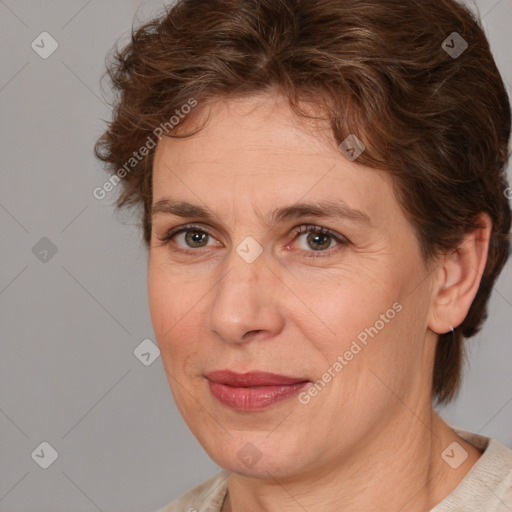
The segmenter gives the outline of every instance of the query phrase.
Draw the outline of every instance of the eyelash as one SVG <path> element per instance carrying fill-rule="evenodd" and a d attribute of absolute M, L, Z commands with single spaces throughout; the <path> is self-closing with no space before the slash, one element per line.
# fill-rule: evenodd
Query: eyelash
<path fill-rule="evenodd" d="M 295 229 L 294 234 L 294 240 L 301 235 L 307 233 L 321 234 L 330 236 L 333 239 L 339 244 L 338 248 L 321 251 L 303 251 L 301 252 L 312 253 L 305 257 L 312 258 L 319 258 L 331 256 L 333 252 L 337 252 L 352 243 L 346 238 L 338 235 L 326 228 L 314 225 L 302 225 Z M 208 236 L 214 238 L 212 234 L 203 228 L 193 225 L 185 225 L 171 230 L 161 238 L 157 237 L 161 242 L 160 246 L 168 245 L 175 236 L 190 231 L 194 231 Z M 188 255 L 199 256 L 198 252 L 201 252 L 197 249 L 185 249 L 175 248 L 174 251 L 180 252 Z"/>

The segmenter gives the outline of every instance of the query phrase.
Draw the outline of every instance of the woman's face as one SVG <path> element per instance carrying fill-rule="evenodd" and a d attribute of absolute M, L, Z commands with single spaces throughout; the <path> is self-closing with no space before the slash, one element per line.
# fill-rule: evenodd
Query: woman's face
<path fill-rule="evenodd" d="M 329 467 L 365 449 L 380 430 L 419 424 L 409 404 L 428 403 L 435 336 L 428 328 L 432 297 L 431 279 L 423 265 L 415 233 L 396 201 L 389 176 L 347 159 L 330 136 L 327 126 L 297 118 L 281 96 L 275 96 L 214 102 L 207 125 L 193 137 L 181 139 L 162 138 L 156 149 L 153 179 L 153 204 L 155 208 L 148 268 L 148 286 L 151 317 L 170 387 L 182 417 L 212 459 L 226 470 L 254 476 L 291 476 L 315 471 L 318 476 Z M 296 384 L 251 380 L 216 384 L 206 377 L 220 369 L 240 373 L 267 372 L 293 378 Z M 190 203 L 211 213 L 208 219 L 190 208 L 171 208 L 171 203 Z M 190 225 L 165 243 L 161 241 L 171 230 Z M 322 216 L 317 214 L 334 206 L 339 210 Z M 315 233 L 315 227 L 324 229 L 324 233 Z"/>

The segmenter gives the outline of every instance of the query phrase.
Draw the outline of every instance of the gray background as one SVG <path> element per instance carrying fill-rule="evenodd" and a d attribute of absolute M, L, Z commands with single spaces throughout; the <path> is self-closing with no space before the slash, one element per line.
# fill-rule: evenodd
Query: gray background
<path fill-rule="evenodd" d="M 154 511 L 218 470 L 189 432 L 174 405 L 160 357 L 147 367 L 135 357 L 133 351 L 146 337 L 155 340 L 148 311 L 146 284 L 146 255 L 135 216 L 115 216 L 112 205 L 113 195 L 100 202 L 92 196 L 92 189 L 103 184 L 107 176 L 93 156 L 92 147 L 111 114 L 99 88 L 105 55 L 119 37 L 126 41 L 131 27 L 159 13 L 163 2 L 132 0 L 71 0 L 65 1 L 0 0 L 0 170 L 0 223 L 2 246 L 0 273 L 0 511 L 18 512 L 101 511 Z M 512 268 L 509 262 L 498 283 L 491 302 L 489 319 L 483 332 L 470 342 L 470 362 L 460 399 L 440 412 L 453 425 L 496 438 L 512 448 L 512 320 Z M 512 0 L 477 0 L 476 4 L 510 95 L 512 78 L 510 23 L 512 19 Z M 58 459 L 47 469 L 42 469 L 30 455 L 45 440 L 58 452 Z M 56 52 L 43 60 L 30 45 L 45 30 L 59 43 Z M 56 254 L 36 257 L 32 248 L 45 236 L 58 248 Z"/>

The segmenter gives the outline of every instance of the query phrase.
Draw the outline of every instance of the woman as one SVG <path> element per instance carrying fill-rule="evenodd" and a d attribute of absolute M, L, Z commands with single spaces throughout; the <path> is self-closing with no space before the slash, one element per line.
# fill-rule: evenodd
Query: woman
<path fill-rule="evenodd" d="M 96 152 L 113 174 L 110 182 L 121 187 L 117 206 L 143 205 L 142 229 L 149 250 L 148 285 L 151 318 L 174 400 L 189 428 L 222 471 L 166 507 L 164 511 L 252 512 L 259 511 L 512 511 L 512 452 L 495 440 L 451 428 L 433 408 L 454 398 L 459 390 L 465 341 L 480 330 L 492 288 L 508 257 L 511 217 L 505 173 L 511 122 L 509 100 L 482 29 L 467 9 L 452 0 L 398 2 L 394 0 L 181 0 L 166 14 L 134 31 L 130 44 L 116 53 L 108 71 L 119 94 L 112 123 L 97 144 Z"/>

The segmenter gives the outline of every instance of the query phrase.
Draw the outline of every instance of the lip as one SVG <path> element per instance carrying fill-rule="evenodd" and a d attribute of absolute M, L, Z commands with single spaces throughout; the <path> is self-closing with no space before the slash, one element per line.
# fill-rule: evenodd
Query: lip
<path fill-rule="evenodd" d="M 217 383 L 235 387 L 269 386 L 289 385 L 296 384 L 300 382 L 306 382 L 308 379 L 290 377 L 278 374 L 258 371 L 254 371 L 243 373 L 239 373 L 228 370 L 219 370 L 206 373 L 206 378 L 211 381 Z"/>
<path fill-rule="evenodd" d="M 212 395 L 223 404 L 234 409 L 244 411 L 259 410 L 267 408 L 296 394 L 311 381 L 305 379 L 286 376 L 267 372 L 253 371 L 245 373 L 238 373 L 228 370 L 218 370 L 206 374 Z"/>

